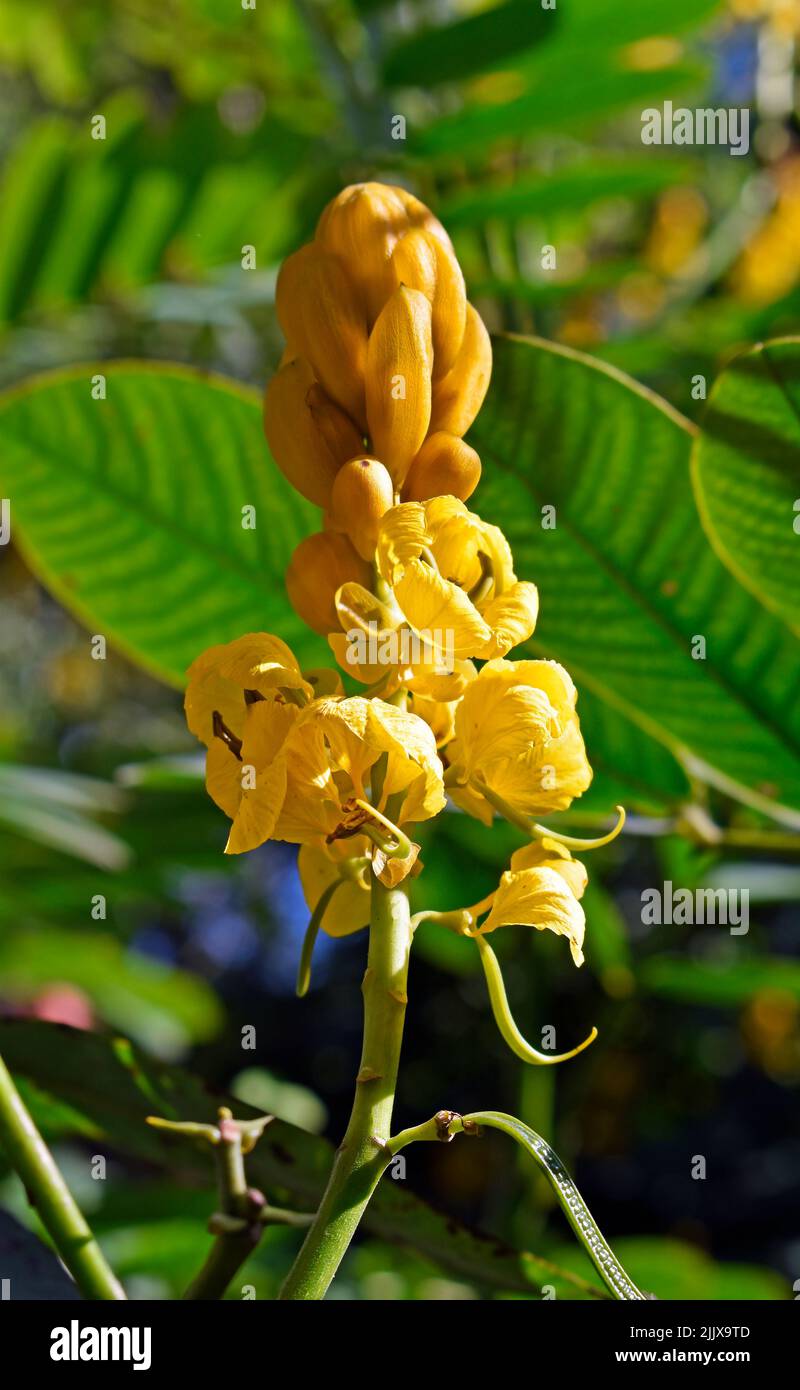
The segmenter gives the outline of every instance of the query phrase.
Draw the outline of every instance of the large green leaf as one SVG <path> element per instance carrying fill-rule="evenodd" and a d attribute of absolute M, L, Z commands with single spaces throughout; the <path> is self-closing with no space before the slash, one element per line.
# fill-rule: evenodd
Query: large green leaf
<path fill-rule="evenodd" d="M 288 605 L 282 576 L 293 545 L 313 528 L 313 510 L 288 485 L 269 457 L 261 428 L 258 393 L 187 368 L 141 363 L 119 363 L 60 371 L 36 379 L 0 398 L 0 422 L 4 443 L 0 474 L 0 492 L 11 499 L 12 534 L 38 576 L 73 613 L 161 678 L 181 685 L 186 666 L 207 646 L 251 631 L 270 630 L 289 640 L 301 656 L 316 646 Z M 93 400 L 90 380 L 99 369 L 106 375 L 106 400 Z M 255 507 L 256 529 L 243 528 L 243 507 Z"/>
<path fill-rule="evenodd" d="M 497 342 L 491 390 L 471 435 L 485 463 L 477 510 L 507 531 L 519 573 L 539 583 L 542 611 L 531 649 L 564 662 L 579 681 L 683 759 L 711 768 L 726 789 L 762 805 L 766 798 L 793 808 L 800 806 L 800 711 L 794 698 L 800 643 L 729 574 L 708 544 L 695 508 L 689 476 L 690 425 L 663 402 L 626 377 L 581 354 L 534 339 L 508 339 Z M 549 503 L 557 508 L 555 529 L 541 528 L 541 508 Z M 692 657 L 693 642 L 705 638 L 705 660 Z"/>
<path fill-rule="evenodd" d="M 146 1125 L 146 1115 L 157 1113 L 167 1118 L 214 1121 L 218 1106 L 228 1104 L 239 1118 L 255 1117 L 257 1110 L 223 1093 L 213 1094 L 207 1085 L 178 1068 L 161 1065 L 123 1039 L 114 1040 L 56 1025 L 15 1020 L 0 1022 L 0 1051 L 11 1071 L 65 1102 L 96 1128 L 92 1144 L 104 1140 L 114 1150 L 146 1162 L 170 1174 L 179 1168 L 183 1182 L 209 1187 L 209 1202 L 213 1202 L 213 1181 L 208 1156 Z M 440 1214 L 406 1190 L 406 1183 L 384 1178 L 367 1212 L 366 1227 L 380 1238 L 418 1251 L 446 1270 L 486 1288 L 533 1294 L 541 1283 L 553 1283 L 562 1297 L 600 1294 L 597 1286 L 574 1281 L 547 1261 L 474 1234 L 444 1214 Z M 248 1176 L 274 1203 L 300 1210 L 313 1209 L 324 1188 L 334 1155 L 329 1142 L 278 1119 L 268 1127 L 248 1161 Z M 198 1262 L 205 1252 L 208 1237 L 198 1223 Z M 36 1115 L 36 1091 L 27 1093 Z"/>
<path fill-rule="evenodd" d="M 409 145 L 424 157 L 458 156 L 491 146 L 497 141 L 548 135 L 552 132 L 595 125 L 630 107 L 641 109 L 668 96 L 674 97 L 695 86 L 703 75 L 697 64 L 684 63 L 655 71 L 625 71 L 610 63 L 593 59 L 589 70 L 576 63 L 574 56 L 555 72 L 544 69 L 535 75 L 530 85 L 522 94 L 507 101 L 469 105 L 451 115 L 443 116 L 409 136 Z"/>
<path fill-rule="evenodd" d="M 734 360 L 714 384 L 693 450 L 692 468 L 698 503 L 708 535 L 724 563 L 740 581 L 793 628 L 800 633 L 800 338 L 762 344 Z"/>
<path fill-rule="evenodd" d="M 526 48 L 552 37 L 560 21 L 560 11 L 544 8 L 527 0 L 507 0 L 507 2 L 436 28 L 428 28 L 400 41 L 390 53 L 384 65 L 384 78 L 388 85 L 428 86 L 459 79 L 490 69 L 520 55 Z"/>
<path fill-rule="evenodd" d="M 696 176 L 697 168 L 685 159 L 648 160 L 629 156 L 625 159 L 597 157 L 571 165 L 554 173 L 533 175 L 483 186 L 450 198 L 437 212 L 449 229 L 480 224 L 492 217 L 512 219 L 581 210 L 602 199 L 648 197 L 675 183 L 686 182 Z"/>

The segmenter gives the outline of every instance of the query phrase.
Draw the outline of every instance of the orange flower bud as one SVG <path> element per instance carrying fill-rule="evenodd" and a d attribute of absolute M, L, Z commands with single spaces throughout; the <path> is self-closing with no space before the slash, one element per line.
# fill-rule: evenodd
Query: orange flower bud
<path fill-rule="evenodd" d="M 397 284 L 390 267 L 390 262 L 397 240 L 413 227 L 425 228 L 452 253 L 450 240 L 440 223 L 424 205 L 403 189 L 373 182 L 348 186 L 330 202 L 321 215 L 316 232 L 316 242 L 323 249 L 341 258 L 346 265 L 354 268 L 368 325 L 370 330 Z"/>
<path fill-rule="evenodd" d="M 394 491 L 391 477 L 383 464 L 374 458 L 360 456 L 345 463 L 336 476 L 331 495 L 330 518 L 334 529 L 345 532 L 362 558 L 370 562 L 374 554 L 381 517 L 394 505 Z"/>
<path fill-rule="evenodd" d="M 341 409 L 326 397 L 314 379 L 311 367 L 303 358 L 297 357 L 280 368 L 267 387 L 264 403 L 264 429 L 272 456 L 291 485 L 311 502 L 321 507 L 327 505 L 334 478 L 341 464 L 359 448 L 361 442 L 357 429 Z"/>
<path fill-rule="evenodd" d="M 289 598 L 295 611 L 308 626 L 322 635 L 341 630 L 335 607 L 335 595 L 340 586 L 350 581 L 368 587 L 372 580 L 372 567 L 359 557 L 346 536 L 332 532 L 320 532 L 306 538 L 295 548 L 286 573 L 286 586 Z"/>
<path fill-rule="evenodd" d="M 468 303 L 464 336 L 456 361 L 446 376 L 437 381 L 433 391 L 431 421 L 431 432 L 445 430 L 462 437 L 472 424 L 484 400 L 490 379 L 492 362 L 491 343 L 484 324 L 474 307 Z"/>
<path fill-rule="evenodd" d="M 363 437 L 349 415 L 328 397 L 318 382 L 314 382 L 308 390 L 306 401 L 315 425 L 318 429 L 335 460 L 338 467 L 363 448 Z"/>
<path fill-rule="evenodd" d="M 438 431 L 428 436 L 409 469 L 402 491 L 402 501 L 426 501 L 438 496 L 449 495 L 465 500 L 472 494 L 480 479 L 481 463 L 477 452 L 459 437 L 444 431 Z"/>
<path fill-rule="evenodd" d="M 444 376 L 454 364 L 463 340 L 466 320 L 466 293 L 463 276 L 455 256 L 432 233 L 416 227 L 400 239 L 395 247 L 391 263 L 396 283 L 420 290 L 432 305 L 433 372 L 435 376 Z"/>
<path fill-rule="evenodd" d="M 359 297 L 341 260 L 311 243 L 287 258 L 279 272 L 276 288 L 276 309 L 287 340 L 297 345 L 327 394 L 343 408 L 360 427 L 364 425 L 364 378 L 367 350 L 367 328 Z"/>
<path fill-rule="evenodd" d="M 400 486 L 428 431 L 431 408 L 432 343 L 431 336 L 431 306 L 422 292 L 400 286 L 392 295 L 379 316 L 369 340 L 367 359 L 367 418 L 373 452 L 387 466 L 396 486 Z"/>

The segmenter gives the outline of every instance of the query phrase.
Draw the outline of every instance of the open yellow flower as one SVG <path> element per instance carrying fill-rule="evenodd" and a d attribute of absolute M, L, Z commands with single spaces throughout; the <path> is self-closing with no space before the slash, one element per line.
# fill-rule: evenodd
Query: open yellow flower
<path fill-rule="evenodd" d="M 421 635 L 411 630 L 390 593 L 387 602 L 381 601 L 360 583 L 341 584 L 336 596 L 336 611 L 342 631 L 328 634 L 329 645 L 343 670 L 387 699 L 402 687 L 433 700 L 450 703 L 457 700 L 477 672 L 471 661 L 455 658 L 447 643 L 438 641 L 435 634 Z"/>
<path fill-rule="evenodd" d="M 286 773 L 280 754 L 292 726 L 301 713 L 301 705 L 313 697 L 315 685 L 305 679 L 291 650 L 279 637 L 258 632 L 206 650 L 189 668 L 185 707 L 188 727 L 207 747 L 206 784 L 210 796 L 233 821 L 226 852 L 247 850 L 269 837 L 285 793 Z"/>
<path fill-rule="evenodd" d="M 569 674 L 557 662 L 538 660 L 514 662 L 501 659 L 488 662 L 466 690 L 456 713 L 455 738 L 447 751 L 449 765 L 448 785 L 454 802 L 489 825 L 493 812 L 493 804 L 485 789 L 518 816 L 531 817 L 565 809 L 589 787 L 592 777 L 575 708 L 577 693 Z"/>
<path fill-rule="evenodd" d="M 434 816 L 444 807 L 443 772 L 432 731 L 423 720 L 377 698 L 337 697 L 317 700 L 300 715 L 286 744 L 287 792 L 274 837 L 301 843 L 323 836 L 348 838 L 370 819 L 368 810 L 354 807 L 356 801 L 368 802 L 398 827 Z"/>
<path fill-rule="evenodd" d="M 482 936 L 506 925 L 528 925 L 540 930 L 550 930 L 567 938 L 574 963 L 579 967 L 584 960 L 582 948 L 585 930 L 585 916 L 578 899 L 583 895 L 587 880 L 585 868 L 571 857 L 568 851 L 554 841 L 546 840 L 523 847 L 512 856 L 510 869 L 503 874 L 489 914 L 478 930 Z"/>
<path fill-rule="evenodd" d="M 501 656 L 532 634 L 539 606 L 535 585 L 515 579 L 511 551 L 502 532 L 469 511 L 461 500 L 448 496 L 421 502 L 400 503 L 384 515 L 379 532 L 376 559 L 381 578 L 391 589 L 396 602 L 410 628 L 417 632 L 447 634 L 455 658 L 489 658 Z"/>

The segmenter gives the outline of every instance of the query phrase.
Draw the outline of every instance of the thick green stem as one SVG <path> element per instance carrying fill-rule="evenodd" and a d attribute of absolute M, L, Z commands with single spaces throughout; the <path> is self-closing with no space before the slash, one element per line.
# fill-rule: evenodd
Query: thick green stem
<path fill-rule="evenodd" d="M 350 1120 L 315 1220 L 280 1293 L 281 1300 L 313 1300 L 323 1298 L 348 1247 L 390 1156 L 382 1147 L 389 1138 L 407 998 L 407 980 L 411 935 L 409 907 L 404 887 L 386 888 L 373 876 L 369 955 L 362 987 L 364 1002 L 364 1032 L 362 1054 Z"/>
<path fill-rule="evenodd" d="M 0 1057 L 0 1142 L 11 1164 L 24 1184 L 29 1197 L 61 1258 L 85 1297 L 94 1300 L 125 1300 L 126 1294 L 107 1263 L 49 1150 L 34 1123 L 4 1063 Z"/>

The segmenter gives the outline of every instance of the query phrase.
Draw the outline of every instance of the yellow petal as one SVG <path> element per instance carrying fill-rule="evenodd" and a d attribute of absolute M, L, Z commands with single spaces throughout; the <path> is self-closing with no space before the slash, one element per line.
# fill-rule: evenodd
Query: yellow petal
<path fill-rule="evenodd" d="M 538 592 L 535 585 L 526 581 L 518 581 L 508 590 L 490 602 L 483 610 L 484 620 L 493 633 L 492 650 L 486 655 L 503 656 L 514 647 L 527 640 L 534 631 L 538 614 Z"/>
<path fill-rule="evenodd" d="M 592 775 L 575 711 L 576 692 L 568 673 L 554 661 L 489 661 L 467 689 L 456 715 L 456 738 L 447 753 L 461 781 L 478 780 L 484 782 L 518 814 L 534 817 L 565 808 L 590 785 Z"/>
<path fill-rule="evenodd" d="M 568 849 L 554 840 L 547 838 L 523 846 L 512 854 L 509 867 L 513 871 L 536 868 L 548 868 L 562 875 L 568 884 L 575 897 L 579 899 L 583 896 L 588 880 L 587 872 L 583 864 L 573 859 Z"/>
<path fill-rule="evenodd" d="M 381 312 L 370 335 L 367 357 L 366 406 L 369 433 L 373 452 L 387 466 L 396 487 L 400 486 L 428 431 L 431 408 L 432 345 L 431 338 L 431 307 L 423 293 L 401 287 L 395 291 Z"/>
<path fill-rule="evenodd" d="M 301 845 L 298 856 L 298 868 L 304 897 L 309 910 L 313 912 L 323 893 L 331 884 L 341 878 L 342 865 L 346 855 L 358 856 L 367 852 L 368 843 L 363 836 L 355 839 L 326 846 L 324 841 Z M 351 934 L 367 926 L 370 918 L 370 894 L 368 884 L 360 877 L 343 879 L 327 906 L 322 921 L 322 929 L 333 938 Z"/>
<path fill-rule="evenodd" d="M 585 929 L 585 918 L 583 910 L 562 874 L 546 867 L 522 869 L 517 872 L 507 871 L 502 875 L 492 909 L 480 930 L 483 935 L 505 925 L 530 925 L 539 930 L 550 930 L 568 939 L 573 960 L 579 967 L 583 962 L 582 947 Z"/>
<path fill-rule="evenodd" d="M 211 798 L 230 819 L 234 818 L 238 810 L 242 795 L 241 774 L 242 765 L 231 750 L 219 739 L 215 738 L 209 744 L 206 759 L 206 789 Z"/>
<path fill-rule="evenodd" d="M 456 657 L 465 658 L 492 654 L 494 639 L 490 628 L 462 588 L 446 579 L 423 560 L 413 559 L 406 565 L 394 583 L 394 593 L 410 625 L 414 630 L 435 634 L 450 634 L 452 639 L 452 649 Z"/>
<path fill-rule="evenodd" d="M 227 644 L 220 644 L 206 650 L 190 666 L 187 673 L 187 685 L 184 706 L 187 724 L 191 732 L 208 747 L 219 741 L 215 737 L 213 727 L 213 713 L 218 711 L 226 725 L 236 737 L 241 737 L 244 725 L 246 708 L 242 689 L 222 676 L 219 668 L 227 650 Z"/>
<path fill-rule="evenodd" d="M 243 688 L 257 691 L 264 695 L 273 694 L 278 688 L 303 690 L 309 698 L 314 692 L 304 680 L 295 657 L 288 645 L 275 635 L 264 633 L 253 633 L 234 640 L 223 647 L 218 666 L 220 676 Z"/>
<path fill-rule="evenodd" d="M 334 781 L 322 728 L 315 722 L 315 710 L 328 702 L 321 699 L 301 712 L 284 746 L 283 757 L 287 773 L 286 792 L 274 830 L 274 838 L 300 844 L 319 840 L 335 830 L 341 818 L 340 792 Z"/>
<path fill-rule="evenodd" d="M 330 767 L 334 774 L 343 773 L 348 784 L 340 792 L 367 800 L 372 766 L 386 754 L 386 763 L 378 809 L 383 809 L 389 797 L 402 792 L 401 808 L 394 816 L 396 823 L 426 819 L 442 809 L 445 803 L 442 781 L 442 768 L 431 730 L 422 720 L 377 698 L 350 697 L 343 700 L 318 701 L 303 714 L 322 735 Z"/>

